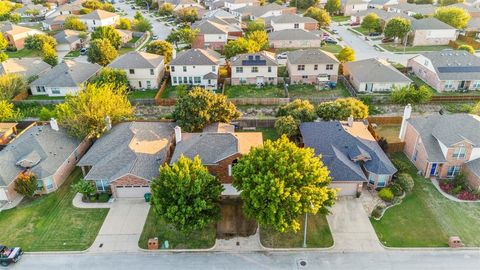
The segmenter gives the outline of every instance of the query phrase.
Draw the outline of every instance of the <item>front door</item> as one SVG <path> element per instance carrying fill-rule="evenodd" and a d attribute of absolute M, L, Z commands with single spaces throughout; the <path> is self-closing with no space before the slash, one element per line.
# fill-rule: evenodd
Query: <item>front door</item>
<path fill-rule="evenodd" d="M 371 83 L 366 83 L 365 86 L 365 91 L 368 92 L 372 92 L 373 86 L 373 84 Z"/>
<path fill-rule="evenodd" d="M 459 89 L 465 89 L 466 82 L 465 81 L 461 81 L 459 85 Z"/>
<path fill-rule="evenodd" d="M 433 163 L 431 167 L 430 176 L 436 176 L 438 164 L 437 163 Z"/>

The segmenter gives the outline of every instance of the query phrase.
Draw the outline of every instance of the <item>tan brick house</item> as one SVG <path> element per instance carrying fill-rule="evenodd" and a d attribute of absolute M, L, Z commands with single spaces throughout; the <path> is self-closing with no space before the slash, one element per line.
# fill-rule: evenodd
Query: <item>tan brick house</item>
<path fill-rule="evenodd" d="M 299 50 L 287 52 L 287 69 L 291 84 L 307 83 L 310 84 L 325 84 L 329 82 L 337 82 L 339 67 L 339 62 L 333 54 L 317 49 L 309 49 L 305 50 Z"/>
<path fill-rule="evenodd" d="M 409 116 L 411 109 L 407 106 L 400 134 L 401 140 L 405 142 L 404 152 L 423 176 L 428 178 L 433 177 L 441 179 L 446 179 L 453 178 L 461 172 L 465 172 L 472 187 L 476 189 L 480 188 L 480 116 L 465 114 L 458 114 L 446 115 L 436 114 L 412 118 Z"/>
<path fill-rule="evenodd" d="M 36 34 L 46 35 L 45 34 L 45 33 L 39 30 L 26 27 L 17 25 L 10 23 L 5 23 L 1 25 L 0 26 L 0 30 L 10 46 L 12 46 L 19 50 L 23 49 L 24 47 L 25 40 L 28 36 L 32 36 Z"/>
<path fill-rule="evenodd" d="M 237 19 L 227 18 L 210 17 L 194 23 L 191 28 L 199 31 L 192 45 L 192 48 L 223 50 L 223 48 L 229 40 L 234 40 L 239 37 L 243 36 L 243 31 L 241 27 L 240 23 Z"/>
<path fill-rule="evenodd" d="M 277 84 L 277 71 L 278 65 L 274 54 L 266 51 L 262 51 L 257 53 L 252 53 L 242 54 L 232 57 L 230 62 L 231 70 L 231 84 L 234 85 L 248 84 L 260 86 L 268 84 Z"/>
<path fill-rule="evenodd" d="M 426 18 L 418 20 L 413 20 L 411 26 L 412 24 L 412 29 L 411 33 L 409 37 L 409 43 L 413 46 L 440 45 L 448 45 L 451 40 L 456 40 L 458 35 L 457 29 L 435 18 Z"/>
<path fill-rule="evenodd" d="M 152 179 L 158 176 L 159 167 L 165 163 L 171 151 L 173 143 L 173 134 L 174 132 L 172 123 L 158 122 L 124 122 L 115 126 L 98 140 L 93 145 L 86 155 L 82 158 L 78 164 L 81 168 L 84 175 L 85 180 L 94 182 L 98 192 L 111 192 L 113 197 L 118 198 L 143 197 L 145 193 L 151 192 L 149 184 Z"/>

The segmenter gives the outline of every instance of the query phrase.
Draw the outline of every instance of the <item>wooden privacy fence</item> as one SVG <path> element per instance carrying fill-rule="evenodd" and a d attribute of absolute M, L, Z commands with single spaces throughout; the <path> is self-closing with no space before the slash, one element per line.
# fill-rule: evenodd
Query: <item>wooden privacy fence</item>
<path fill-rule="evenodd" d="M 370 122 L 368 123 L 374 123 L 378 125 L 393 124 L 401 124 L 402 122 L 402 117 L 398 116 L 371 116 L 366 119 Z"/>
<path fill-rule="evenodd" d="M 232 99 L 227 99 L 236 105 L 281 105 L 289 103 L 290 99 L 288 98 L 230 98 Z"/>
<path fill-rule="evenodd" d="M 476 101 L 480 101 L 480 95 L 461 95 L 457 96 L 433 96 L 431 100 L 431 102 L 457 102 L 470 101 L 474 102 Z"/>
<path fill-rule="evenodd" d="M 264 128 L 274 128 L 276 119 L 275 118 L 267 119 L 254 119 L 246 118 L 242 118 L 231 122 L 241 128 L 249 127 Z"/>
<path fill-rule="evenodd" d="M 396 116 L 389 116 L 385 117 L 379 116 L 373 116 L 375 117 L 370 117 L 366 120 L 368 120 L 368 129 L 377 142 L 379 142 L 382 147 L 381 142 L 382 136 L 376 132 L 376 130 L 372 127 L 372 123 L 374 123 L 378 125 L 396 125 L 396 124 L 400 125 L 402 122 L 402 117 Z M 382 148 L 386 153 L 389 153 L 402 152 L 405 146 L 405 142 L 388 142 L 388 140 L 386 141 L 387 145 L 387 149 Z"/>

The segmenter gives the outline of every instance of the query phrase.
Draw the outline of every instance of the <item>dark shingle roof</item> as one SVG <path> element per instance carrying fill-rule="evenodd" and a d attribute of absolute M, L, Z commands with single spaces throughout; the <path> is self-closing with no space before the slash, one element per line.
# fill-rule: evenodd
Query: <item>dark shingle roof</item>
<path fill-rule="evenodd" d="M 435 69 L 440 80 L 478 80 L 480 77 L 480 58 L 476 56 L 465 51 L 456 51 L 450 50 L 448 51 L 442 51 L 434 52 L 422 53 L 422 55 L 430 60 L 432 64 Z"/>
<path fill-rule="evenodd" d="M 412 29 L 417 30 L 448 30 L 455 29 L 455 28 L 435 18 L 422 18 L 424 19 L 414 20 L 412 22 Z"/>
<path fill-rule="evenodd" d="M 133 51 L 125 54 L 119 57 L 109 64 L 109 67 L 113 68 L 124 69 L 152 69 L 156 68 L 163 63 L 164 57 L 160 55 L 143 52 Z"/>
<path fill-rule="evenodd" d="M 64 62 L 60 63 L 51 69 L 44 73 L 36 80 L 31 83 L 31 85 L 39 85 L 51 87 L 75 87 L 82 83 L 86 81 L 98 72 L 101 68 L 101 66 L 97 64 L 78 62 L 69 60 L 65 60 Z"/>
<path fill-rule="evenodd" d="M 373 58 L 369 59 L 361 60 L 353 62 L 348 62 L 344 64 L 348 70 L 358 81 L 363 82 L 368 82 L 372 83 L 374 82 L 407 83 L 413 81 L 403 74 L 386 61 Z"/>
<path fill-rule="evenodd" d="M 333 54 L 317 49 L 308 49 L 306 50 L 299 50 L 287 52 L 288 62 L 292 64 L 308 64 L 329 63 L 340 63 Z"/>
<path fill-rule="evenodd" d="M 200 49 L 188 49 L 190 50 L 183 51 L 177 54 L 176 58 L 171 60 L 170 65 L 216 65 L 220 64 L 220 54 L 212 50 Z"/>

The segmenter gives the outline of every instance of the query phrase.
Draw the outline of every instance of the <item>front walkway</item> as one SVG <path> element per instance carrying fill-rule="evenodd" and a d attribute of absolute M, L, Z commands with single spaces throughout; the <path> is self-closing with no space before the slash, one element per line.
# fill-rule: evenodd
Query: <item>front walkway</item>
<path fill-rule="evenodd" d="M 361 200 L 353 197 L 339 197 L 331 210 L 332 214 L 328 215 L 327 218 L 334 240 L 334 251 L 342 251 L 369 252 L 384 251 L 383 247 L 380 244 L 376 234 L 364 209 Z"/>
<path fill-rule="evenodd" d="M 110 204 L 110 210 L 92 246 L 89 248 L 89 252 L 135 252 L 139 250 L 138 243 L 151 205 L 142 199 L 131 199 L 118 199 L 114 202 Z"/>

